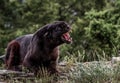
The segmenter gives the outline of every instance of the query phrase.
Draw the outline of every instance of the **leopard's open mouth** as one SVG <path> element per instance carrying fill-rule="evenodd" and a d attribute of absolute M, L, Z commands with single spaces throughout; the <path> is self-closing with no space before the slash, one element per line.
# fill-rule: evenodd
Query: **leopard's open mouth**
<path fill-rule="evenodd" d="M 69 32 L 64 33 L 61 37 L 62 41 L 63 41 L 68 44 L 71 43 L 72 43 L 72 38 L 70 36 Z"/>

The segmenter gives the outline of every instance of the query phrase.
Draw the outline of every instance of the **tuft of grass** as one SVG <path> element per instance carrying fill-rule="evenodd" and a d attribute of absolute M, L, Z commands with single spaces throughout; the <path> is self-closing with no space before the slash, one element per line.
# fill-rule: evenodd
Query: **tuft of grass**
<path fill-rule="evenodd" d="M 34 77 L 24 77 L 18 78 L 20 77 L 14 77 L 14 75 L 10 75 L 9 78 L 7 77 L 3 79 L 0 76 L 0 82 L 3 81 L 7 82 L 8 83 L 120 83 L 120 63 L 118 63 L 112 64 L 111 61 L 97 61 L 81 63 L 71 63 L 74 62 L 74 59 L 68 59 L 68 61 L 66 62 L 64 62 L 64 66 L 61 66 L 60 64 L 59 69 L 61 70 L 62 74 L 60 76 L 54 75 L 49 75 L 49 74 L 45 68 L 44 68 L 39 71 L 39 75 L 40 73 L 41 75 Z M 69 62 L 70 60 L 70 64 Z"/>
<path fill-rule="evenodd" d="M 73 69 L 75 70 L 71 72 L 70 70 L 69 75 L 70 73 L 69 78 L 69 80 L 72 80 L 69 82 L 74 83 L 120 83 L 120 64 L 115 64 L 117 66 L 114 66 L 114 64 L 112 66 L 111 62 L 107 62 L 101 61 L 99 62 L 95 61 L 93 62 L 79 63 L 77 67 Z"/>
<path fill-rule="evenodd" d="M 0 75 L 0 82 L 14 83 L 54 83 L 59 79 L 55 77 L 57 76 L 55 75 L 50 75 L 50 74 L 46 68 L 45 67 L 41 67 L 40 69 L 39 67 L 39 72 L 34 76 L 35 75 L 30 76 L 26 76 L 25 73 L 24 73 L 20 75 L 15 76 L 17 75 L 13 73 L 11 73 L 4 75 Z M 26 75 L 29 71 L 24 68 L 22 68 L 25 70 L 26 73 L 27 71 Z"/>
<path fill-rule="evenodd" d="M 1 76 L 0 74 L 0 82 L 2 82 L 4 81 L 8 83 L 120 83 L 120 63 L 111 63 L 111 61 L 107 61 L 105 58 L 109 55 L 106 55 L 104 51 L 103 51 L 102 55 L 97 52 L 97 51 L 92 53 L 95 55 L 95 56 L 90 56 L 89 53 L 86 57 L 86 53 L 85 51 L 81 52 L 77 51 L 77 57 L 76 54 L 69 54 L 69 56 L 64 57 L 64 59 L 62 65 L 59 65 L 58 67 L 61 72 L 62 73 L 58 76 L 59 75 L 50 75 L 46 68 L 43 67 L 41 68 L 40 69 L 37 76 L 29 77 L 23 77 L 15 76 L 11 74 L 10 74 L 6 76 Z M 84 62 L 84 60 L 89 61 L 89 56 L 96 60 L 95 58 L 97 54 L 98 61 L 86 62 Z M 3 68 L 4 67 L 0 68 L 3 69 Z M 28 70 L 27 72 L 29 72 Z M 91 61 L 91 58 L 90 59 Z"/>

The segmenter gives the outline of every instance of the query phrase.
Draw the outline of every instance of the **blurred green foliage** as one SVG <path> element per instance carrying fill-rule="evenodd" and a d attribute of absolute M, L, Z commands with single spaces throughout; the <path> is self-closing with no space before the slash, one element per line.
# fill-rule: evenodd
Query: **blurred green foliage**
<path fill-rule="evenodd" d="M 72 28 L 72 32 L 71 35 L 73 38 L 73 44 L 69 45 L 65 45 L 61 46 L 61 58 L 62 58 L 66 55 L 79 57 L 80 52 L 84 57 L 82 61 L 85 61 L 98 60 L 99 57 L 110 59 L 112 55 L 113 56 L 118 56 L 117 52 L 120 48 L 120 13 L 120 1 L 118 0 L 50 0 L 52 1 L 46 0 L 1 0 L 0 3 L 0 55 L 4 54 L 7 43 L 11 41 L 13 39 L 22 35 L 27 34 L 34 33 L 37 29 L 46 24 L 50 23 L 54 21 L 63 20 L 61 21 L 66 21 L 70 24 Z M 103 56 L 106 55 L 108 56 Z"/>

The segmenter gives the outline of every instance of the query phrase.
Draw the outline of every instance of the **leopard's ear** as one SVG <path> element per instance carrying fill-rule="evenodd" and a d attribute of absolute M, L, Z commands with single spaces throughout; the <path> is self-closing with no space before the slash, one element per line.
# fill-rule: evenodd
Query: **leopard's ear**
<path fill-rule="evenodd" d="M 48 32 L 49 32 L 49 29 L 50 25 L 48 25 L 50 24 L 46 25 L 41 28 L 34 33 L 34 36 L 42 37 L 43 36 Z"/>

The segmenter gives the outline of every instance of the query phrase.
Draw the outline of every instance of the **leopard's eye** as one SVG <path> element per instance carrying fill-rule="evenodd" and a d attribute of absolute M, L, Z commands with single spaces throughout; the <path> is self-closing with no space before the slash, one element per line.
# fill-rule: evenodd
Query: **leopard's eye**
<path fill-rule="evenodd" d="M 62 25 L 60 26 L 64 28 L 66 27 L 66 24 L 64 24 Z"/>

